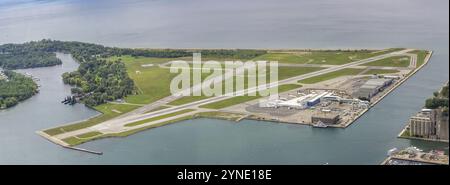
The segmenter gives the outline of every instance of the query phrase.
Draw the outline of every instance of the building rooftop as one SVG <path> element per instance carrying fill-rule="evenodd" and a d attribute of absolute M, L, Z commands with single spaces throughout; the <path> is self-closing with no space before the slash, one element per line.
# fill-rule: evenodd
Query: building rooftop
<path fill-rule="evenodd" d="M 365 84 L 361 86 L 360 89 L 375 89 L 379 87 L 378 85 Z"/>
<path fill-rule="evenodd" d="M 431 111 L 423 111 L 419 112 L 415 115 L 410 118 L 421 119 L 431 119 Z"/>

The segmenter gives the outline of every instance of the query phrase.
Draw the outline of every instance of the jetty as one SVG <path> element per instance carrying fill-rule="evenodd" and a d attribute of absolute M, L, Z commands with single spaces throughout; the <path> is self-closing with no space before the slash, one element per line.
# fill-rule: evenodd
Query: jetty
<path fill-rule="evenodd" d="M 63 141 L 58 139 L 54 137 L 52 137 L 44 132 L 40 131 L 37 131 L 36 133 L 49 141 L 60 146 L 64 148 L 78 151 L 82 152 L 91 153 L 89 154 L 103 155 L 103 152 L 96 151 L 87 149 L 85 149 L 77 147 L 73 147 L 69 145 Z"/>

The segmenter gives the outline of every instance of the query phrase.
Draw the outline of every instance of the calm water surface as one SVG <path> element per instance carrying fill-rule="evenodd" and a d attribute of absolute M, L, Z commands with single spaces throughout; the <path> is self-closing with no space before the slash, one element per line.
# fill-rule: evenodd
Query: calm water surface
<path fill-rule="evenodd" d="M 91 42 L 121 47 L 176 48 L 370 48 L 405 47 L 429 49 L 435 52 L 429 64 L 347 129 L 316 129 L 304 126 L 253 121 L 232 122 L 207 119 L 189 120 L 139 133 L 125 138 L 105 139 L 87 143 L 79 146 L 104 152 L 103 157 L 63 149 L 39 137 L 34 131 L 86 118 L 98 114 L 82 105 L 68 106 L 59 103 L 70 91 L 70 87 L 63 84 L 60 76 L 64 72 L 76 70 L 77 64 L 69 56 L 60 54 L 64 65 L 46 68 L 18 70 L 32 74 L 40 79 L 40 93 L 12 108 L 0 112 L 0 164 L 223 164 L 342 164 L 377 164 L 383 160 L 387 150 L 393 147 L 401 148 L 413 145 L 425 149 L 443 149 L 448 151 L 448 144 L 414 141 L 395 138 L 410 116 L 420 109 L 425 99 L 440 87 L 448 78 L 449 56 L 448 1 L 442 0 L 431 1 L 401 0 L 393 2 L 388 0 L 374 1 L 351 0 L 347 1 L 282 1 L 218 1 L 196 0 L 188 2 L 179 0 L 167 1 L 99 1 L 77 0 L 55 1 L 8 0 L 0 2 L 0 43 L 17 43 L 45 38 Z"/>

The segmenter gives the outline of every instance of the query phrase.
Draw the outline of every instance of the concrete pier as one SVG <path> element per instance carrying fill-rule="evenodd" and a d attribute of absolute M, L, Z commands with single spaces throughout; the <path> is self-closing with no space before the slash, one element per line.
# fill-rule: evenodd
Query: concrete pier
<path fill-rule="evenodd" d="M 65 142 L 55 137 L 53 137 L 49 135 L 42 131 L 37 131 L 36 133 L 51 142 L 68 149 L 84 152 L 98 155 L 102 155 L 104 153 L 102 152 L 101 152 L 85 149 L 80 148 L 71 146 Z"/>

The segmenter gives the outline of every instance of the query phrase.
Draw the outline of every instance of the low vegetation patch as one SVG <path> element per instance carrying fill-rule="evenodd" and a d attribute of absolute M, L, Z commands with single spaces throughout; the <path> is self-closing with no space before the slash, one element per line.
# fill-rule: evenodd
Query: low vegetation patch
<path fill-rule="evenodd" d="M 406 129 L 407 130 L 404 130 L 400 136 L 401 137 L 410 137 L 410 131 Z"/>
<path fill-rule="evenodd" d="M 171 106 L 167 106 L 164 105 L 160 106 L 156 108 L 145 112 L 146 113 L 154 112 L 157 111 L 162 110 L 168 108 L 172 107 Z"/>
<path fill-rule="evenodd" d="M 202 108 L 216 109 L 220 109 L 231 106 L 246 102 L 257 99 L 263 97 L 258 94 L 255 96 L 250 96 L 246 95 L 242 96 L 238 96 L 227 99 L 220 101 L 200 106 Z M 281 85 L 278 87 L 278 91 L 279 93 L 291 90 L 296 89 L 301 87 L 301 85 L 295 84 L 284 84 L 286 85 Z"/>
<path fill-rule="evenodd" d="M 94 131 L 90 132 L 82 134 L 75 136 L 81 139 L 86 139 L 90 138 L 103 134 L 103 133 L 97 131 Z"/>
<path fill-rule="evenodd" d="M 324 69 L 326 68 L 316 67 L 287 67 L 283 66 L 278 68 L 278 80 L 281 80 L 301 75 L 313 72 Z M 189 103 L 209 98 L 211 97 L 209 96 L 201 95 L 203 96 L 185 96 L 169 103 L 171 105 L 180 105 Z M 244 83 L 244 88 L 248 88 L 255 87 L 252 85 L 251 87 L 248 83 L 248 79 L 246 79 Z M 266 77 L 267 77 L 266 82 L 269 83 L 269 79 L 270 75 L 268 71 Z M 222 88 L 224 93 L 225 93 L 225 87 L 224 84 Z M 236 82 L 234 79 L 234 84 L 236 84 Z"/>
<path fill-rule="evenodd" d="M 54 128 L 46 130 L 44 132 L 52 136 L 80 129 L 89 127 L 111 119 L 130 111 L 140 107 L 140 106 L 125 104 L 118 104 L 106 103 L 108 104 L 104 104 L 94 107 L 96 110 L 102 113 L 101 115 L 97 116 L 87 120 L 72 124 Z M 119 111 L 120 113 L 116 112 Z M 118 111 L 113 111 L 116 110 Z"/>
<path fill-rule="evenodd" d="M 336 71 L 332 72 L 317 76 L 309 78 L 302 80 L 299 81 L 299 83 L 308 84 L 312 84 L 328 80 L 343 76 L 356 75 L 365 70 L 363 69 L 350 68 L 346 68 Z"/>
<path fill-rule="evenodd" d="M 92 140 L 111 137 L 125 137 L 136 133 L 142 131 L 149 129 L 158 127 L 185 120 L 192 119 L 192 115 L 187 115 L 189 116 L 185 116 L 171 120 L 143 127 L 127 131 L 118 133 L 111 133 L 99 135 L 92 137 L 88 139 L 81 139 L 74 137 L 69 137 L 62 140 L 71 146 L 73 146 L 78 145 L 86 142 Z"/>
<path fill-rule="evenodd" d="M 396 73 L 400 72 L 398 70 L 382 69 L 371 69 L 362 74 L 364 75 L 379 74 L 387 74 Z"/>
<path fill-rule="evenodd" d="M 277 53 L 275 52 L 262 55 L 253 60 L 260 60 L 277 61 L 281 63 L 302 64 L 319 64 L 336 65 L 340 65 L 351 62 L 379 55 L 385 54 L 389 52 L 395 51 L 393 48 L 388 50 L 379 51 L 369 50 L 307 50 L 300 52 L 293 52 L 285 53 L 281 52 Z"/>
<path fill-rule="evenodd" d="M 425 61 L 425 57 L 429 54 L 429 51 L 423 50 L 415 50 L 408 53 L 418 54 L 417 55 L 417 67 L 421 66 Z"/>
<path fill-rule="evenodd" d="M 8 70 L 0 73 L 2 75 L 0 79 L 0 109 L 3 109 L 11 107 L 15 105 L 19 102 L 29 98 L 38 92 L 38 87 L 36 83 L 31 78 L 16 72 L 11 71 Z"/>
<path fill-rule="evenodd" d="M 197 119 L 198 117 L 207 118 L 222 119 L 232 121 L 236 121 L 240 119 L 246 115 L 242 114 L 232 113 L 216 111 L 211 111 L 209 112 L 201 112 L 194 115 Z"/>
<path fill-rule="evenodd" d="M 412 59 L 408 56 L 393 56 L 395 57 L 390 57 L 375 61 L 364 64 L 361 65 L 366 66 L 380 66 L 397 67 L 408 67 L 410 64 L 410 59 Z"/>
<path fill-rule="evenodd" d="M 179 111 L 163 115 L 154 117 L 147 119 L 131 123 L 129 123 L 125 125 L 126 127 L 130 127 L 139 125 L 155 121 L 171 117 L 176 116 L 180 114 L 182 114 L 194 111 L 194 109 L 186 109 Z"/>

